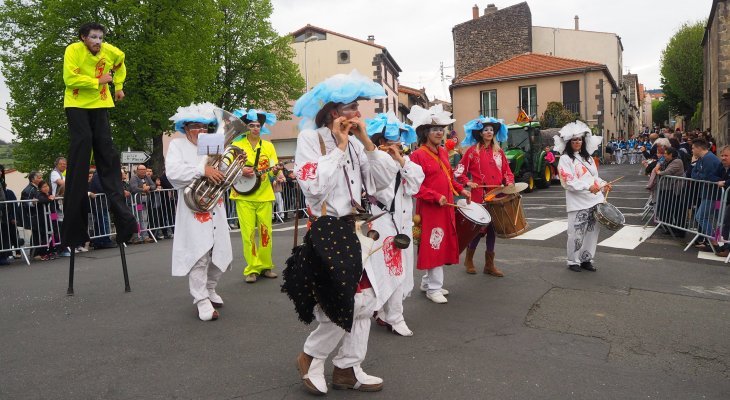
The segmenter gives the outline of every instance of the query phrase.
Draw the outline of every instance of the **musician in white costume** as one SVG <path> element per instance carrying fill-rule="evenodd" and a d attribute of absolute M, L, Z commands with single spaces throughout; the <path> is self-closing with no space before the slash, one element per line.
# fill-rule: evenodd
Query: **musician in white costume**
<path fill-rule="evenodd" d="M 334 218 L 339 222 L 353 217 L 362 207 L 360 198 L 363 188 L 371 195 L 387 188 L 395 178 L 398 169 L 388 154 L 377 149 L 370 140 L 358 109 L 358 100 L 385 98 L 385 91 L 381 86 L 354 70 L 350 75 L 339 74 L 327 79 L 302 96 L 294 106 L 294 114 L 303 118 L 297 140 L 295 173 L 312 217 L 324 220 Z M 324 374 L 324 363 L 329 354 L 342 342 L 337 355 L 333 358 L 334 370 L 332 376 L 334 389 L 352 389 L 362 391 L 380 391 L 383 386 L 383 379 L 366 374 L 361 366 L 366 354 L 372 313 L 376 306 L 376 299 L 368 277 L 369 258 L 365 257 L 371 250 L 372 243 L 365 243 L 359 237 L 357 249 L 345 244 L 340 238 L 334 237 L 325 241 L 334 248 L 330 258 L 362 254 L 366 272 L 357 271 L 356 281 L 338 282 L 336 274 L 330 279 L 309 281 L 308 288 L 315 286 L 318 304 L 312 309 L 319 326 L 305 340 L 303 351 L 297 358 L 297 364 L 305 389 L 314 394 L 325 394 L 328 389 Z M 354 297 L 345 298 L 335 306 L 322 295 L 336 290 L 339 285 L 352 285 Z M 287 281 L 287 270 L 284 274 L 284 290 L 295 282 Z M 311 234 L 316 233 L 318 220 L 312 224 Z M 308 310 L 301 319 L 312 320 Z M 288 293 L 292 298 L 299 289 L 292 289 Z M 333 265 L 333 271 L 339 273 Z"/>
<path fill-rule="evenodd" d="M 184 188 L 197 179 L 204 176 L 215 183 L 220 183 L 224 175 L 217 169 L 207 165 L 208 156 L 198 155 L 197 144 L 199 133 L 208 133 L 208 126 L 217 122 L 213 111 L 216 107 L 210 103 L 202 103 L 178 108 L 177 113 L 170 118 L 175 124 L 175 129 L 187 136 L 172 140 L 169 146 L 165 162 L 167 176 L 172 185 L 178 190 L 178 196 L 172 257 L 172 276 L 188 276 L 190 292 L 198 309 L 198 315 L 201 320 L 208 321 L 217 319 L 219 315 L 215 308 L 223 307 L 223 301 L 216 291 L 217 284 L 223 272 L 230 268 L 232 260 L 232 251 L 225 207 L 222 199 L 210 212 L 196 212 L 190 209 L 182 199 Z"/>
<path fill-rule="evenodd" d="M 601 136 L 593 136 L 589 127 L 581 121 L 576 121 L 563 127 L 554 138 L 555 143 L 554 150 L 561 153 L 558 168 L 561 184 L 566 190 L 566 209 L 568 214 L 567 243 L 567 263 L 570 270 L 578 273 L 583 270 L 596 271 L 593 262 L 595 255 L 600 226 L 593 213 L 596 206 L 605 200 L 603 193 L 611 189 L 611 186 L 598 176 L 598 171 L 592 155 L 597 149 L 602 140 Z"/>
<path fill-rule="evenodd" d="M 378 252 L 371 255 L 371 261 L 368 265 L 367 272 L 375 292 L 378 308 L 376 320 L 379 325 L 384 326 L 400 336 L 412 336 L 413 332 L 408 328 L 403 315 L 403 300 L 411 293 L 413 286 L 414 246 L 412 242 L 413 216 L 413 197 L 419 190 L 425 174 L 420 166 L 410 161 L 408 156 L 401 155 L 402 145 L 409 145 L 417 140 L 416 134 L 412 127 L 399 121 L 393 112 L 378 115 L 373 119 L 367 121 L 367 129 L 372 141 L 381 149 L 389 152 L 398 171 L 397 175 L 388 188 L 375 194 L 380 209 L 372 213 L 386 212 L 389 214 L 375 220 L 372 228 L 380 234 L 374 248 L 379 248 Z"/>

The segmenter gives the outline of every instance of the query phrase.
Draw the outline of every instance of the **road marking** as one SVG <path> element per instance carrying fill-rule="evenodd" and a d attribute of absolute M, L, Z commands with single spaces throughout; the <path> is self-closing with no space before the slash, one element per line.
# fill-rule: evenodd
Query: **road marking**
<path fill-rule="evenodd" d="M 652 235 L 657 228 L 656 226 L 652 227 L 649 227 L 626 225 L 611 236 L 598 244 L 600 246 L 632 250 L 639 246 L 644 241 Z"/>
<path fill-rule="evenodd" d="M 698 258 L 701 259 L 715 261 L 725 262 L 726 257 L 720 257 L 711 252 L 707 252 L 699 251 L 698 254 Z"/>
<path fill-rule="evenodd" d="M 534 229 L 530 230 L 523 234 L 515 237 L 512 239 L 533 240 L 546 240 L 563 232 L 567 230 L 567 220 L 561 220 L 557 221 L 553 221 L 546 224 L 540 226 Z"/>
<path fill-rule="evenodd" d="M 294 230 L 294 226 L 290 226 L 288 227 L 279 228 L 275 229 L 272 229 L 273 232 L 277 232 L 288 231 Z"/>
<path fill-rule="evenodd" d="M 726 296 L 730 296 L 730 286 L 727 287 L 717 286 L 713 288 L 706 288 L 702 286 L 682 286 L 683 288 L 702 294 L 713 294 Z"/>

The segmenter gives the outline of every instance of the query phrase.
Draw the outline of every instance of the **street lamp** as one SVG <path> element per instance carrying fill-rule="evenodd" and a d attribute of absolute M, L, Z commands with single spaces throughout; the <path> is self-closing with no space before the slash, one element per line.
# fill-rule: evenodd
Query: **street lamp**
<path fill-rule="evenodd" d="M 307 43 L 313 41 L 317 41 L 319 37 L 315 36 L 310 36 L 303 41 L 304 43 L 304 58 L 305 80 L 305 91 L 309 91 L 308 77 L 308 73 L 307 52 Z"/>

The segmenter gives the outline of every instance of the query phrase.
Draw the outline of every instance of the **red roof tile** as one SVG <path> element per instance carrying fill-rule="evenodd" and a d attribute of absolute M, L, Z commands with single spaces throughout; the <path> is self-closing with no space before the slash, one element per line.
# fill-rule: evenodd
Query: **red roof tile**
<path fill-rule="evenodd" d="M 469 74 L 457 79 L 454 84 L 463 84 L 488 80 L 524 76 L 530 76 L 582 69 L 586 68 L 605 69 L 605 65 L 593 62 L 558 57 L 541 54 L 529 53 L 525 53 Z"/>

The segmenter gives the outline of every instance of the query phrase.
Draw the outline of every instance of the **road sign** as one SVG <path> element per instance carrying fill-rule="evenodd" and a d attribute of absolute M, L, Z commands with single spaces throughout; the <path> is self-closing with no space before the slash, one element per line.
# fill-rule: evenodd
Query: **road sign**
<path fill-rule="evenodd" d="M 121 153 L 121 164 L 140 164 L 146 162 L 150 157 L 146 152 L 142 151 L 125 151 Z"/>

